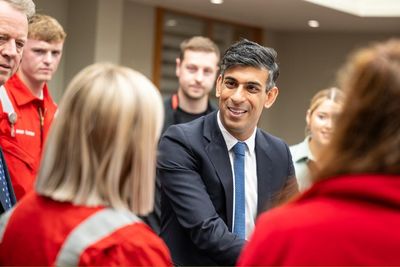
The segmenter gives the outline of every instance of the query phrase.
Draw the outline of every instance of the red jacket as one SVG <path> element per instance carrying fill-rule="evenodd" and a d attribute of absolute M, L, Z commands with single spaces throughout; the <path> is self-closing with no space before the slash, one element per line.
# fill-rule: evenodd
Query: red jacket
<path fill-rule="evenodd" d="M 124 222 L 127 212 L 99 207 L 76 206 L 71 204 L 54 201 L 48 198 L 39 196 L 32 191 L 20 201 L 10 213 L 4 215 L 3 222 L 0 226 L 0 265 L 5 266 L 53 266 L 57 263 L 61 266 L 171 266 L 172 261 L 166 246 L 160 238 L 153 233 L 151 229 L 132 214 L 128 213 L 133 218 L 133 222 Z M 61 254 L 77 261 L 71 264 L 64 261 L 60 263 Z M 104 211 L 114 213 L 103 218 L 99 215 Z M 118 227 L 110 228 L 109 226 L 119 221 L 123 221 Z M 68 243 L 73 245 L 67 251 Z M 82 227 L 86 222 L 86 228 Z M 1 236 L 3 230 L 5 235 Z"/>
<path fill-rule="evenodd" d="M 14 190 L 16 196 L 18 200 L 28 192 L 32 190 L 33 186 L 39 167 L 43 146 L 55 113 L 57 110 L 57 106 L 53 101 L 48 91 L 47 84 L 43 89 L 43 100 L 36 97 L 31 92 L 23 83 L 15 73 L 4 85 L 13 107 L 17 115 L 17 120 L 14 126 L 15 136 L 11 135 L 11 125 L 8 119 L 8 114 L 4 113 L 0 104 L 0 146 L 2 147 Z M 41 126 L 40 113 L 42 114 L 43 121 Z"/>
<path fill-rule="evenodd" d="M 262 215 L 257 222 L 255 232 L 243 252 L 238 262 L 238 266 L 358 266 L 363 265 L 386 266 L 393 265 L 400 266 L 400 255 L 399 251 L 400 239 L 400 176 L 380 175 L 352 175 L 336 177 L 317 183 L 296 200 Z"/>

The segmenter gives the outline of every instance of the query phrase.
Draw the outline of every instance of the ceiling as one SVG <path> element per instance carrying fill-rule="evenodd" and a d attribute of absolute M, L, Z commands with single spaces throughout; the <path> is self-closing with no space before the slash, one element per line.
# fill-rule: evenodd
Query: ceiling
<path fill-rule="evenodd" d="M 300 0 L 227 0 L 221 5 L 217 5 L 211 4 L 209 0 L 130 0 L 142 4 L 162 7 L 195 15 L 203 16 L 260 27 L 268 30 L 279 31 L 322 31 L 351 32 L 379 32 L 400 33 L 400 17 L 392 18 L 363 18 L 348 14 Z M 310 28 L 306 23 L 312 19 L 320 21 L 320 28 Z"/>

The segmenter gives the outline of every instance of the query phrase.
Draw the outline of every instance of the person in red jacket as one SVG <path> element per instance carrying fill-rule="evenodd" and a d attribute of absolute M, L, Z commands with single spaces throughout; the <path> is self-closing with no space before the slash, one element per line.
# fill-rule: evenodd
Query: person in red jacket
<path fill-rule="evenodd" d="M 239 259 L 238 266 L 400 266 L 399 246 L 400 242 L 400 157 L 400 79 L 400 39 L 394 39 L 362 49 L 353 55 L 339 76 L 341 85 L 347 96 L 342 113 L 338 119 L 333 139 L 321 156 L 321 168 L 315 172 L 315 186 L 291 202 L 262 215 L 257 223 L 255 232 Z"/>
<path fill-rule="evenodd" d="M 153 84 L 143 75 L 128 68 L 111 64 L 99 63 L 85 68 L 71 82 L 60 105 L 59 115 L 53 124 L 45 150 L 41 167 L 36 183 L 35 191 L 28 193 L 17 205 L 2 216 L 0 220 L 0 265 L 11 266 L 51 266 L 171 266 L 172 262 L 168 249 L 164 243 L 138 216 L 146 215 L 152 210 L 154 199 L 156 149 L 163 122 L 163 106 L 161 96 Z"/>
<path fill-rule="evenodd" d="M 32 190 L 39 166 L 43 147 L 52 121 L 57 110 L 57 106 L 50 95 L 47 82 L 50 81 L 60 62 L 66 35 L 61 25 L 51 16 L 36 14 L 29 19 L 28 39 L 24 48 L 21 64 L 16 74 L 11 77 L 4 85 L 5 90 L 3 94 L 6 99 L 1 99 L 0 114 L 8 113 L 0 118 L 0 144 L 3 149 L 6 162 L 9 170 L 12 183 L 17 200 L 21 199 L 26 193 Z"/>
<path fill-rule="evenodd" d="M 28 37 L 28 19 L 35 14 L 35 4 L 30 0 L 0 0 L 0 103 L 3 100 L 5 91 L 3 84 L 16 72 L 20 64 L 24 46 Z M 8 168 L 3 156 L 3 152 L 0 143 L 0 214 L 9 209 L 16 203 L 16 199 L 9 175 Z M 4 118 L 8 119 L 8 115 L 3 112 L 0 112 L 0 121 Z M 0 132 L 2 127 L 1 122 L 0 124 Z"/>

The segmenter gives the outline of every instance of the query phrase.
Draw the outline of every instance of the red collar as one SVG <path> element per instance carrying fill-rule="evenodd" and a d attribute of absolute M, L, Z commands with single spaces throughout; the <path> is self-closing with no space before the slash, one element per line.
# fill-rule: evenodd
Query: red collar
<path fill-rule="evenodd" d="M 37 101 L 43 101 L 34 95 L 33 95 L 29 88 L 24 84 L 17 74 L 15 74 L 6 82 L 5 86 L 14 99 L 16 104 L 20 106 L 24 105 L 30 102 Z M 48 96 L 48 88 L 46 83 L 43 88 L 43 99 L 46 99 Z"/>

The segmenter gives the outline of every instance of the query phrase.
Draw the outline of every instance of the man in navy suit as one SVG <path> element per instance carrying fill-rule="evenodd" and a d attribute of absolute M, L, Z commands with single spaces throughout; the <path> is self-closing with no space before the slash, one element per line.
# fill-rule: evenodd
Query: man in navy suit
<path fill-rule="evenodd" d="M 216 83 L 216 95 L 219 99 L 219 110 L 189 123 L 171 126 L 163 136 L 160 142 L 157 175 L 162 184 L 161 215 L 161 235 L 171 252 L 174 264 L 179 265 L 234 265 L 242 248 L 253 229 L 256 216 L 261 212 L 271 207 L 277 195 L 288 187 L 296 186 L 292 161 L 288 146 L 281 140 L 257 128 L 257 124 L 264 108 L 271 108 L 279 93 L 275 83 L 280 71 L 276 62 L 276 51 L 247 40 L 242 40 L 232 45 L 225 53 L 221 61 L 220 74 Z M 244 162 L 244 173 L 241 177 L 235 163 L 237 155 L 233 150 L 238 142 L 245 143 Z M 243 181 L 242 185 L 236 185 L 236 171 Z M 238 203 L 241 198 L 245 203 L 243 209 L 239 209 Z M 242 234 L 235 232 L 239 224 L 243 225 Z M 244 191 L 245 197 L 236 193 Z"/>

